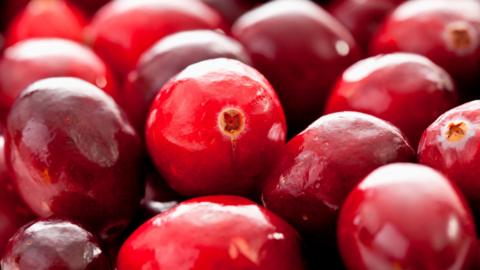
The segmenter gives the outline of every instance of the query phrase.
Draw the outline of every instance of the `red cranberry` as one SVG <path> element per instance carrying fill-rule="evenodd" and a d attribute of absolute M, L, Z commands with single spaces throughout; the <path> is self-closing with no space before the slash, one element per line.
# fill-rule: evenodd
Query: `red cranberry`
<path fill-rule="evenodd" d="M 416 269 L 431 270 L 454 269 L 469 269 L 472 257 L 476 250 L 476 241 L 475 226 L 470 212 L 461 195 L 450 183 L 445 177 L 428 167 L 414 164 L 395 164 L 385 166 L 373 172 L 362 181 L 350 194 L 344 204 L 339 221 L 338 240 L 341 252 L 345 262 L 349 269 Z"/>
<path fill-rule="evenodd" d="M 285 109 L 289 127 L 289 133 L 293 134 L 303 129 L 321 115 L 326 98 L 337 76 L 346 68 L 358 59 L 358 49 L 352 36 L 343 26 L 325 11 L 312 2 L 292 0 L 280 0 L 265 4 L 245 14 L 235 24 L 232 30 L 233 34 L 246 48 L 251 55 L 254 66 L 270 80 L 277 91 Z"/>
<path fill-rule="evenodd" d="M 430 126 L 427 129 L 423 135 L 418 150 L 418 156 L 421 163 L 432 167 L 446 174 L 451 180 L 455 181 L 471 203 L 474 210 L 480 214 L 480 182 L 478 179 L 479 172 L 480 152 L 478 147 L 480 143 L 480 127 L 477 126 L 477 122 L 480 121 L 480 101 L 472 101 L 448 111 L 441 116 Z"/>
<path fill-rule="evenodd" d="M 106 270 L 111 269 L 107 256 L 103 252 L 97 239 L 89 232 L 77 224 L 67 221 L 55 219 L 48 220 L 39 220 L 23 227 L 10 239 L 6 252 L 1 261 L 1 265 L 2 269 L 30 270 L 34 269 L 41 270 Z"/>
<path fill-rule="evenodd" d="M 4 247 L 7 243 L 10 237 L 22 226 L 33 219 L 33 216 L 17 195 L 12 183 L 5 163 L 4 146 L 4 140 L 3 136 L 0 136 L 0 257 L 3 253 Z"/>
<path fill-rule="evenodd" d="M 133 128 L 126 120 L 123 114 L 113 100 L 96 87 L 79 79 L 69 78 L 52 78 L 35 82 L 21 94 L 10 111 L 7 121 L 6 146 L 7 160 L 15 177 L 15 183 L 23 199 L 34 212 L 43 218 L 53 215 L 74 219 L 93 228 L 103 238 L 110 238 L 126 227 L 138 207 L 144 187 L 139 174 L 141 155 L 140 141 Z"/>
<path fill-rule="evenodd" d="M 86 21 L 82 14 L 74 7 L 62 0 L 31 0 L 21 13 L 18 14 L 7 30 L 6 41 L 7 47 L 17 42 L 31 38 L 50 37 L 55 37 L 69 39 L 79 42 L 83 42 L 83 30 L 86 24 Z"/>
<path fill-rule="evenodd" d="M 241 0 L 200 0 L 218 12 L 223 18 L 225 22 L 231 25 L 244 13 L 255 6 L 255 1 Z"/>
<path fill-rule="evenodd" d="M 424 55 L 445 69 L 456 81 L 463 95 L 468 95 L 467 91 L 476 90 L 480 85 L 480 43 L 480 1 L 472 0 L 458 0 L 453 3 L 449 0 L 419 0 L 415 1 L 408 1 L 396 9 L 389 17 L 372 42 L 371 49 L 372 54 L 386 53 L 400 51 L 412 52 Z"/>
<path fill-rule="evenodd" d="M 265 78 L 255 70 L 237 60 L 213 59 L 191 65 L 166 84 L 156 97 L 147 120 L 146 135 L 147 144 L 151 155 L 159 171 L 174 190 L 186 196 L 218 194 L 247 194 L 254 191 L 264 178 L 285 142 L 286 127 L 282 108 L 273 89 Z"/>
<path fill-rule="evenodd" d="M 328 11 L 342 23 L 347 27 L 355 38 L 359 45 L 366 51 L 368 51 L 368 46 L 372 38 L 387 15 L 399 4 L 405 0 L 402 0 L 342 0 L 334 0 L 328 7 Z"/>
<path fill-rule="evenodd" d="M 192 270 L 215 269 L 227 269 L 234 270 L 238 269 L 287 270 L 298 270 L 303 269 L 298 234 L 285 222 L 267 210 L 246 199 L 232 196 L 214 196 L 200 198 L 188 201 L 152 219 L 137 229 L 121 248 L 117 266 L 119 270 L 146 269 L 188 269 Z"/>
<path fill-rule="evenodd" d="M 134 1 L 112 1 L 100 10 L 94 18 L 87 30 L 87 38 L 96 52 L 100 54 L 120 75 L 126 74 L 134 68 L 140 56 L 156 42 L 167 35 L 181 31 L 196 29 L 214 29 L 222 27 L 223 23 L 219 15 L 203 3 L 196 1 L 169 1 L 147 0 L 138 0 Z"/>
<path fill-rule="evenodd" d="M 456 89 L 450 76 L 441 68 L 426 58 L 418 55 L 402 53 L 396 53 L 368 58 L 356 63 L 345 71 L 338 81 L 327 102 L 326 113 L 342 111 L 359 111 L 373 115 L 392 123 L 405 133 L 413 146 L 417 145 L 424 130 L 442 113 L 458 104 Z"/>
<path fill-rule="evenodd" d="M 133 124 L 140 130 L 144 130 L 148 110 L 155 96 L 166 82 L 189 65 L 205 60 L 222 57 L 236 59 L 248 64 L 250 61 L 242 45 L 236 41 L 220 33 L 207 30 L 197 30 L 195 31 L 186 31 L 171 35 L 163 39 L 153 46 L 151 49 L 144 53 L 138 64 L 136 69 L 130 73 L 122 98 L 123 107 L 126 111 Z"/>
<path fill-rule="evenodd" d="M 4 1 L 0 1 L 0 30 L 5 30 L 8 25 L 15 16 L 31 1 L 29 0 L 2 0 Z"/>
<path fill-rule="evenodd" d="M 40 79 L 49 77 L 66 76 L 78 77 L 94 84 L 112 96 L 117 96 L 115 82 L 112 73 L 102 60 L 89 49 L 72 41 L 60 39 L 31 39 L 17 44 L 11 47 L 6 50 L 3 57 L 0 61 L 0 109 L 5 112 L 9 110 L 15 100 L 22 90 L 32 83 Z"/>
<path fill-rule="evenodd" d="M 394 162 L 415 160 L 415 153 L 399 130 L 392 125 L 375 117 L 361 113 L 351 112 L 342 112 L 328 115 L 321 117 L 304 131 L 292 139 L 284 150 L 276 167 L 273 171 L 263 190 L 263 200 L 267 208 L 273 211 L 293 224 L 302 232 L 328 238 L 334 232 L 338 211 L 348 194 L 360 180 L 373 170 L 383 165 Z"/>

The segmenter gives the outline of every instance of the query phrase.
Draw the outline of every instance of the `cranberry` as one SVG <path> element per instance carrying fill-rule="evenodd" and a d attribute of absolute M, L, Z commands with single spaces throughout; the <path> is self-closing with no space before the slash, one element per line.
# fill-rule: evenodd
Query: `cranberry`
<path fill-rule="evenodd" d="M 218 12 L 223 18 L 225 22 L 231 25 L 244 13 L 255 6 L 255 1 L 241 0 L 200 0 Z"/>
<path fill-rule="evenodd" d="M 174 208 L 155 217 L 137 229 L 121 248 L 117 266 L 119 270 L 143 269 L 147 268 L 156 269 L 189 269 L 193 270 L 214 269 L 229 269 L 298 270 L 303 269 L 300 253 L 299 237 L 293 228 L 272 213 L 248 200 L 239 197 L 229 196 L 214 196 L 199 198 L 185 202 Z"/>
<path fill-rule="evenodd" d="M 106 270 L 111 269 L 108 259 L 94 236 L 89 232 L 77 224 L 67 221 L 56 219 L 36 221 L 21 228 L 11 239 L 8 244 L 6 252 L 1 261 L 1 265 L 2 269 L 30 270 L 34 269 L 41 270 Z"/>
<path fill-rule="evenodd" d="M 408 1 L 398 7 L 388 18 L 372 42 L 371 49 L 372 54 L 386 53 L 398 51 L 412 52 L 424 55 L 445 69 L 455 79 L 458 86 L 464 96 L 468 96 L 467 91 L 473 91 L 480 86 L 480 44 L 480 1 L 472 0 L 459 0 L 454 3 L 449 0 L 418 0 L 416 1 Z"/>
<path fill-rule="evenodd" d="M 4 1 L 0 1 L 0 30 L 5 30 L 8 25 L 13 18 L 31 1 L 29 0 L 2 0 Z"/>
<path fill-rule="evenodd" d="M 303 129 L 321 115 L 326 98 L 337 76 L 346 68 L 358 59 L 359 55 L 355 42 L 348 30 L 325 11 L 312 2 L 292 0 L 280 0 L 265 4 L 243 15 L 234 25 L 232 31 L 234 36 L 246 47 L 252 58 L 254 66 L 270 80 L 277 91 L 285 109 L 289 127 L 289 133 L 293 134 Z"/>
<path fill-rule="evenodd" d="M 466 196 L 475 212 L 480 215 L 480 183 L 478 179 L 479 172 L 478 165 L 480 161 L 480 154 L 478 146 L 480 143 L 480 128 L 476 124 L 480 119 L 480 101 L 472 101 L 448 111 L 438 118 L 432 125 L 428 127 L 422 137 L 418 150 L 419 161 L 423 164 L 430 166 L 444 173 L 457 184 Z"/>
<path fill-rule="evenodd" d="M 67 2 L 62 0 L 31 0 L 27 6 L 21 11 L 10 25 L 7 32 L 6 39 L 7 47 L 15 43 L 29 38 L 54 37 L 69 39 L 80 42 L 83 42 L 83 29 L 86 25 L 86 21 L 82 14 Z"/>
<path fill-rule="evenodd" d="M 255 70 L 237 60 L 221 59 L 213 59 L 204 61 L 190 66 L 180 73 L 172 80 L 164 86 L 157 96 L 153 104 L 147 121 L 146 138 L 150 153 L 159 171 L 174 190 L 186 196 L 218 194 L 247 194 L 254 191 L 264 178 L 285 142 L 286 127 L 282 108 L 273 89 L 265 78 Z"/>
<path fill-rule="evenodd" d="M 135 1 L 113 1 L 106 5 L 97 13 L 87 31 L 87 38 L 97 52 L 122 76 L 134 68 L 140 56 L 156 42 L 167 35 L 181 31 L 196 29 L 214 29 L 222 27 L 223 23 L 219 15 L 203 3 L 196 1 L 176 1 L 140 0 Z"/>
<path fill-rule="evenodd" d="M 323 116 L 289 142 L 263 190 L 263 200 L 267 208 L 273 211 L 293 224 L 302 232 L 325 238 L 331 237 L 334 232 L 339 209 L 348 194 L 360 180 L 377 167 L 393 162 L 414 160 L 415 153 L 399 130 L 390 124 L 375 117 L 361 113 L 351 112 L 343 112 Z"/>
<path fill-rule="evenodd" d="M 17 100 L 9 113 L 7 121 L 6 146 L 7 160 L 15 177 L 15 183 L 23 199 L 33 211 L 41 217 L 58 216 L 76 220 L 91 227 L 104 239 L 113 237 L 126 227 L 137 209 L 144 189 L 139 173 L 141 156 L 141 144 L 133 128 L 126 120 L 123 114 L 113 100 L 96 87 L 82 80 L 71 78 L 52 78 L 38 81 L 25 90 Z"/>
<path fill-rule="evenodd" d="M 10 237 L 22 226 L 33 219 L 33 216 L 17 195 L 12 183 L 5 163 L 4 146 L 4 140 L 3 136 L 0 136 L 0 257 L 3 253 L 4 247 L 7 243 Z"/>
<path fill-rule="evenodd" d="M 341 252 L 345 262 L 349 269 L 414 269 L 431 270 L 454 269 L 469 269 L 472 257 L 476 251 L 476 241 L 475 226 L 469 210 L 461 195 L 450 183 L 447 178 L 426 166 L 411 164 L 392 164 L 378 169 L 365 178 L 350 194 L 345 202 L 340 215 L 338 235 L 338 240 Z"/>
<path fill-rule="evenodd" d="M 399 4 L 405 0 L 370 0 L 366 1 L 352 0 L 334 0 L 328 7 L 328 11 L 349 29 L 350 31 L 364 51 L 368 51 L 368 47 L 370 42 L 380 25 L 388 14 Z"/>
<path fill-rule="evenodd" d="M 138 64 L 136 69 L 130 73 L 123 95 L 123 106 L 133 124 L 140 130 L 144 130 L 148 110 L 155 96 L 165 83 L 175 75 L 191 64 L 204 60 L 222 57 L 236 59 L 248 64 L 250 61 L 242 45 L 230 38 L 220 33 L 208 30 L 196 30 L 194 31 L 186 31 L 171 35 L 161 40 L 143 55 Z"/>
<path fill-rule="evenodd" d="M 0 109 L 6 112 L 10 109 L 15 99 L 20 93 L 26 87 L 37 80 L 49 77 L 64 76 L 71 76 L 81 78 L 94 84 L 112 96 L 117 96 L 116 84 L 110 70 L 99 57 L 94 54 L 91 50 L 79 44 L 68 40 L 58 39 L 30 39 L 16 44 L 6 50 L 3 57 L 0 61 Z"/>
<path fill-rule="evenodd" d="M 368 58 L 356 63 L 345 71 L 338 81 L 327 102 L 326 113 L 350 110 L 371 114 L 394 124 L 404 132 L 413 146 L 417 145 L 424 130 L 442 113 L 458 104 L 456 89 L 450 76 L 441 68 L 426 58 L 415 54 L 395 53 Z"/>

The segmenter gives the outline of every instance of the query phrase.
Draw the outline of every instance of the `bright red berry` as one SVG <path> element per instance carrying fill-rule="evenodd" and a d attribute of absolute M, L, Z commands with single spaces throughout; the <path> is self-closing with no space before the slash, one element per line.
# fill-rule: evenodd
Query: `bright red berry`
<path fill-rule="evenodd" d="M 338 241 L 341 252 L 348 269 L 411 269 L 434 270 L 452 269 L 465 270 L 469 269 L 472 259 L 476 252 L 476 239 L 475 226 L 470 211 L 463 198 L 454 186 L 442 175 L 428 167 L 414 164 L 393 164 L 379 168 L 366 177 L 349 195 L 342 209 L 338 227 Z"/>
<path fill-rule="evenodd" d="M 222 59 L 215 59 L 205 61 L 189 66 L 163 87 L 154 101 L 147 121 L 146 138 L 149 151 L 159 171 L 173 189 L 186 196 L 218 194 L 248 194 L 254 192 L 269 171 L 279 152 L 285 143 L 286 126 L 282 108 L 273 89 L 265 78 L 254 69 L 236 60 Z"/>

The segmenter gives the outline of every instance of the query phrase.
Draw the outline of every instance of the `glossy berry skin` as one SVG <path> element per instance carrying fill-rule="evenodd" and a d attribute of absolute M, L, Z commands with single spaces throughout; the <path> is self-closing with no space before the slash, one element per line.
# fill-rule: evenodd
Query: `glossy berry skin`
<path fill-rule="evenodd" d="M 219 58 L 229 58 L 239 60 L 249 65 L 250 60 L 242 45 L 236 41 L 218 32 L 207 30 L 195 30 L 193 31 L 186 31 L 171 35 L 161 40 L 150 49 L 144 53 L 138 64 L 136 69 L 129 74 L 122 98 L 122 105 L 134 125 L 143 132 L 148 111 L 156 95 L 166 82 L 189 65 L 208 59 Z"/>
<path fill-rule="evenodd" d="M 326 9 L 345 26 L 352 34 L 359 45 L 365 52 L 368 51 L 368 47 L 372 38 L 387 15 L 398 5 L 405 0 L 370 0 L 366 1 L 360 0 L 334 0 Z"/>
<path fill-rule="evenodd" d="M 140 171 L 141 151 L 141 143 L 132 126 L 127 122 L 126 118 L 114 101 L 101 90 L 82 80 L 71 78 L 52 78 L 35 82 L 23 92 L 12 108 L 7 119 L 6 138 L 6 150 L 7 160 L 14 176 L 14 180 L 22 198 L 33 211 L 41 217 L 58 216 L 76 220 L 91 227 L 103 240 L 113 237 L 126 227 L 137 209 L 143 194 L 144 187 Z"/>
<path fill-rule="evenodd" d="M 267 77 L 277 91 L 285 110 L 290 134 L 294 134 L 302 130 L 321 115 L 327 96 L 337 77 L 346 68 L 357 60 L 359 56 L 357 45 L 348 30 L 324 10 L 310 1 L 280 0 L 265 4 L 243 15 L 233 26 L 232 33 L 246 48 L 249 53 L 256 68 Z"/>
<path fill-rule="evenodd" d="M 429 167 L 413 164 L 393 164 L 379 168 L 364 179 L 349 195 L 343 207 L 339 221 L 338 240 L 341 252 L 348 269 L 408 269 L 417 270 L 470 269 L 471 261 L 476 252 L 476 241 L 475 226 L 470 212 L 462 196 L 447 178 Z"/>
<path fill-rule="evenodd" d="M 265 78 L 254 69 L 236 60 L 225 59 L 224 58 L 203 61 L 188 67 L 163 87 L 155 99 L 148 117 L 146 129 L 146 140 L 151 157 L 160 173 L 174 190 L 185 196 L 220 194 L 248 194 L 254 192 L 264 179 L 285 142 L 286 126 L 282 108 L 273 89 Z"/>
<path fill-rule="evenodd" d="M 83 10 L 86 14 L 91 15 L 95 14 L 99 9 L 108 3 L 113 0 L 68 0 Z"/>
<path fill-rule="evenodd" d="M 407 1 L 401 5 L 388 17 L 371 44 L 371 54 L 376 54 L 403 51 L 424 55 L 445 69 L 455 80 L 464 97 L 470 95 L 478 96 L 476 90 L 480 84 L 479 76 L 480 70 L 480 2 L 475 0 L 457 0 L 453 6 L 450 0 L 417 0 L 415 1 Z"/>
<path fill-rule="evenodd" d="M 140 0 L 134 1 L 112 1 L 101 9 L 93 19 L 87 30 L 87 39 L 97 53 L 120 75 L 125 75 L 134 68 L 140 56 L 156 42 L 167 35 L 181 31 L 197 29 L 215 29 L 223 27 L 223 21 L 217 13 L 201 2 L 195 1 Z"/>
<path fill-rule="evenodd" d="M 14 101 L 21 92 L 32 83 L 38 80 L 50 77 L 59 77 L 66 76 L 77 77 L 94 84 L 113 97 L 117 97 L 117 89 L 115 80 L 110 70 L 103 61 L 88 48 L 74 42 L 62 39 L 48 39 L 32 39 L 21 42 L 7 49 L 0 61 L 0 109 L 4 112 L 8 112 Z"/>
<path fill-rule="evenodd" d="M 328 100 L 325 113 L 344 111 L 358 111 L 373 115 L 392 123 L 400 129 L 407 137 L 413 146 L 417 146 L 423 132 L 439 115 L 458 104 L 456 88 L 450 76 L 441 68 L 426 58 L 415 54 L 395 53 L 368 58 L 358 62 L 346 70 L 339 79 Z"/>
<path fill-rule="evenodd" d="M 31 0 L 12 22 L 7 30 L 6 39 L 6 45 L 10 46 L 20 41 L 32 38 L 40 38 L 53 37 L 69 39 L 78 42 L 83 42 L 83 31 L 86 24 L 86 20 L 78 10 L 67 2 L 62 0 Z"/>
<path fill-rule="evenodd" d="M 453 181 L 457 184 L 470 202 L 473 209 L 477 214 L 480 213 L 480 182 L 478 178 L 478 162 L 480 162 L 480 153 L 478 149 L 480 142 L 480 129 L 477 124 L 480 120 L 480 101 L 473 101 L 447 111 L 428 127 L 422 137 L 418 150 L 418 154 L 419 162 L 432 167 L 444 173 Z"/>
<path fill-rule="evenodd" d="M 415 153 L 405 138 L 397 128 L 387 122 L 366 114 L 354 112 L 341 112 L 321 117 L 301 133 L 289 141 L 263 189 L 263 200 L 266 207 L 296 226 L 300 231 L 309 234 L 329 238 L 334 234 L 335 226 L 339 210 L 348 194 L 365 176 L 375 169 L 383 165 L 395 162 L 411 161 L 415 160 Z"/>
<path fill-rule="evenodd" d="M 19 228 L 30 221 L 34 218 L 32 214 L 17 195 L 8 172 L 5 160 L 4 149 L 4 143 L 5 141 L 3 135 L 0 138 L 0 222 L 0 255 L 3 254 L 3 250 L 9 239 Z"/>
<path fill-rule="evenodd" d="M 10 240 L 5 254 L 0 262 L 2 269 L 32 270 L 30 269 L 43 270 L 107 270 L 111 269 L 108 259 L 94 235 L 75 223 L 68 221 L 57 219 L 49 219 L 47 220 L 38 220 L 21 228 Z"/>
<path fill-rule="evenodd" d="M 299 270 L 303 269 L 300 253 L 299 236 L 292 227 L 269 211 L 244 198 L 232 196 L 214 196 L 199 198 L 187 201 L 172 209 L 151 219 L 135 231 L 121 248 L 117 265 L 119 270 L 161 269 L 196 270 L 212 269 L 221 270 L 259 269 L 266 270 Z"/>

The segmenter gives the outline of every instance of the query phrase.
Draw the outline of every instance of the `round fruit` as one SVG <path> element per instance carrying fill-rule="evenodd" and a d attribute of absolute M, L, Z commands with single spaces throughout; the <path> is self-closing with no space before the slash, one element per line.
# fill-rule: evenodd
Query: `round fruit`
<path fill-rule="evenodd" d="M 136 69 L 129 74 L 122 98 L 122 106 L 125 110 L 131 121 L 139 130 L 143 132 L 148 111 L 156 95 L 166 82 L 189 65 L 205 60 L 224 57 L 238 60 L 243 62 L 249 64 L 250 60 L 241 44 L 234 40 L 218 32 L 207 30 L 196 30 L 194 31 L 186 31 L 168 36 L 160 41 L 147 51 L 143 55 L 138 64 Z"/>
<path fill-rule="evenodd" d="M 423 132 L 439 115 L 458 104 L 456 88 L 450 76 L 441 68 L 423 56 L 403 53 L 395 53 L 368 58 L 358 62 L 346 70 L 339 79 L 328 100 L 325 113 L 344 111 L 358 111 L 370 114 L 392 123 L 400 129 L 407 136 L 413 147 L 417 146 Z"/>
<path fill-rule="evenodd" d="M 149 151 L 159 171 L 173 189 L 182 194 L 188 196 L 218 194 L 248 194 L 255 191 L 269 171 L 280 150 L 285 143 L 286 126 L 282 108 L 273 89 L 265 78 L 254 69 L 236 60 L 222 59 L 213 59 L 204 61 L 190 66 L 165 85 L 156 98 L 151 109 L 147 122 L 146 138 Z"/>
<path fill-rule="evenodd" d="M 228 25 L 232 25 L 242 14 L 246 12 L 250 9 L 254 7 L 256 1 L 246 0 L 227 0 L 229 1 L 221 0 L 200 0 L 213 9 L 217 11 Z"/>
<path fill-rule="evenodd" d="M 470 202 L 472 207 L 476 214 L 480 214 L 480 180 L 478 177 L 479 173 L 480 151 L 478 146 L 480 145 L 480 128 L 477 124 L 480 120 L 480 101 L 472 101 L 448 111 L 442 115 L 431 125 L 426 130 L 419 145 L 418 152 L 419 162 L 432 167 L 440 171 L 446 175 L 457 184 Z"/>
<path fill-rule="evenodd" d="M 8 244 L 7 249 L 0 263 L 2 269 L 30 270 L 34 269 L 41 270 L 53 270 L 57 269 L 68 270 L 107 270 L 111 269 L 108 258 L 102 250 L 98 241 L 92 234 L 76 224 L 68 221 L 53 219 L 47 220 L 39 220 L 23 227 L 11 238 Z"/>
<path fill-rule="evenodd" d="M 328 11 L 344 25 L 345 25 L 352 34 L 360 46 L 366 51 L 368 51 L 368 47 L 372 38 L 385 18 L 396 6 L 405 0 L 370 0 L 366 1 L 358 0 L 334 0 L 328 7 Z"/>
<path fill-rule="evenodd" d="M 449 180 L 429 167 L 412 164 L 393 164 L 379 168 L 366 177 L 349 195 L 342 209 L 339 222 L 338 239 L 341 252 L 348 269 L 413 269 L 434 270 L 451 269 L 468 270 L 476 251 L 476 241 L 475 226 L 470 212 L 463 198 L 457 190 L 450 184 Z"/>
<path fill-rule="evenodd" d="M 87 30 L 87 39 L 97 53 L 121 76 L 125 75 L 134 68 L 140 56 L 156 42 L 167 35 L 181 31 L 197 29 L 215 29 L 223 27 L 223 23 L 219 15 L 207 6 L 199 1 L 144 0 L 137 0 L 133 1 L 113 1 L 103 7 L 96 15 Z"/>
<path fill-rule="evenodd" d="M 229 196 L 214 196 L 199 198 L 184 202 L 172 209 L 155 217 L 136 230 L 124 244 L 121 248 L 117 264 L 118 270 L 163 269 L 186 269 L 193 270 L 216 269 L 241 270 L 245 269 L 256 270 L 303 270 L 302 260 L 300 254 L 299 236 L 288 224 L 270 212 L 248 200 L 239 197 Z"/>
<path fill-rule="evenodd" d="M 265 4 L 243 15 L 235 24 L 232 30 L 233 34 L 246 48 L 252 59 L 254 66 L 268 78 L 278 92 L 286 113 L 290 135 L 302 130 L 321 115 L 327 96 L 337 77 L 346 68 L 357 60 L 359 56 L 358 49 L 352 36 L 345 27 L 320 7 L 310 1 L 280 0 Z"/>
<path fill-rule="evenodd" d="M 141 144 L 133 128 L 128 122 L 114 101 L 101 90 L 82 80 L 71 78 L 52 78 L 38 81 L 26 89 L 17 100 L 8 115 L 6 131 L 6 156 L 14 176 L 14 180 L 22 198 L 33 211 L 41 217 L 59 216 L 79 221 L 89 226 L 104 239 L 113 237 L 126 227 L 137 209 L 144 189 L 140 172 Z"/>
<path fill-rule="evenodd" d="M 71 41 L 62 39 L 32 39 L 20 42 L 6 50 L 0 62 L 0 109 L 5 113 L 9 110 L 17 96 L 28 86 L 32 83 L 38 80 L 50 77 L 59 77 L 66 76 L 77 77 L 87 81 L 97 86 L 113 97 L 117 96 L 116 84 L 111 71 L 100 58 L 89 49 L 81 45 Z"/>
<path fill-rule="evenodd" d="M 67 2 L 62 0 L 31 0 L 28 4 L 16 17 L 9 26 L 6 37 L 6 45 L 9 46 L 26 39 L 33 38 L 55 37 L 69 39 L 79 42 L 83 42 L 83 31 L 86 24 L 86 20 L 78 10 Z"/>
<path fill-rule="evenodd" d="M 292 139 L 287 145 L 263 190 L 263 200 L 267 208 L 273 211 L 293 224 L 302 232 L 330 239 L 334 235 L 339 210 L 348 194 L 365 176 L 375 169 L 383 165 L 394 162 L 413 161 L 415 157 L 415 153 L 399 130 L 390 124 L 375 117 L 361 113 L 351 112 L 341 112 L 321 117 L 304 131 Z"/>
<path fill-rule="evenodd" d="M 387 19 L 372 42 L 371 49 L 371 54 L 387 53 L 401 51 L 416 53 L 424 55 L 445 69 L 455 80 L 463 96 L 473 95 L 480 96 L 477 90 L 480 85 L 480 39 L 480 1 L 474 0 L 457 0 L 454 4 L 449 0 L 418 0 L 414 1 L 407 1 L 396 9 Z"/>

